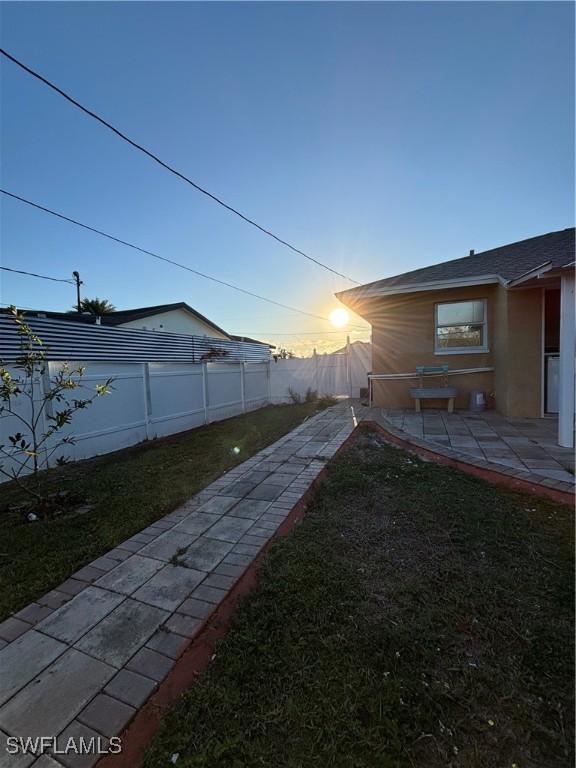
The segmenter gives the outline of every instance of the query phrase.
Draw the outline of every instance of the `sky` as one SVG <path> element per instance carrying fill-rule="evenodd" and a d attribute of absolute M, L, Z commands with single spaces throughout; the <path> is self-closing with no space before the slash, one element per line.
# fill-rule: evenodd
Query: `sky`
<path fill-rule="evenodd" d="M 3 2 L 0 6 L 1 46 L 213 193 L 307 253 L 362 283 L 574 225 L 574 4 L 559 2 L 250 3 L 124 2 Z M 272 299 L 323 317 L 340 305 L 333 292 L 353 286 L 255 230 L 152 162 L 4 58 L 1 73 L 1 187 L 152 251 Z M 346 330 L 254 299 L 80 229 L 1 196 L 1 265 L 64 278 L 79 270 L 85 296 L 107 298 L 120 309 L 185 301 L 231 333 L 251 335 L 303 354 L 340 348 L 349 333 L 352 340 L 369 338 L 365 321 L 353 316 Z M 28 308 L 67 311 L 75 300 L 73 286 L 0 271 L 0 302 Z"/>

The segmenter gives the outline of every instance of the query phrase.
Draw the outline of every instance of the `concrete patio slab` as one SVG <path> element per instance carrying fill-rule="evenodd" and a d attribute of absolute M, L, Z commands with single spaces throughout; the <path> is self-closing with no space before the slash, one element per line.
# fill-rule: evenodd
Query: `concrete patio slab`
<path fill-rule="evenodd" d="M 34 768 L 61 768 L 60 764 L 55 761 L 50 755 L 44 754 L 34 763 Z"/>
<path fill-rule="evenodd" d="M 30 623 L 14 617 L 10 617 L 1 623 L 0 624 L 0 639 L 5 643 L 11 643 L 31 628 Z"/>
<path fill-rule="evenodd" d="M 181 557 L 182 564 L 187 568 L 197 569 L 206 573 L 214 569 L 223 559 L 228 552 L 232 549 L 233 543 L 203 536 L 196 540 Z"/>
<path fill-rule="evenodd" d="M 162 534 L 152 542 L 146 545 L 140 550 L 139 554 L 148 557 L 168 562 L 180 552 L 188 547 L 194 540 L 195 536 L 175 528 Z"/>
<path fill-rule="evenodd" d="M 235 543 L 254 525 L 254 521 L 250 519 L 232 516 L 226 516 L 212 526 L 207 533 L 208 538 L 228 542 Z"/>
<path fill-rule="evenodd" d="M 179 612 L 194 619 L 203 620 L 212 612 L 214 606 L 210 603 L 206 601 L 191 597 L 184 601 L 179 607 Z"/>
<path fill-rule="evenodd" d="M 158 628 L 170 615 L 169 611 L 163 610 L 128 598 L 94 628 L 81 638 L 73 647 L 115 667 L 121 668 L 135 652 L 146 643 Z"/>
<path fill-rule="evenodd" d="M 11 696 L 26 685 L 31 680 L 67 649 L 67 645 L 61 642 L 33 630 L 30 630 L 9 645 L 4 653 L 0 655 L 0 706 L 6 702 Z M 22 658 L 28 658 L 28 665 L 19 664 Z"/>
<path fill-rule="evenodd" d="M 130 557 L 111 571 L 107 573 L 96 582 L 95 586 L 121 593 L 127 595 L 131 594 L 146 582 L 159 570 L 164 567 L 164 562 L 135 554 Z"/>
<path fill-rule="evenodd" d="M 133 597 L 137 600 L 167 611 L 174 611 L 179 604 L 205 577 L 205 573 L 190 567 L 184 567 L 168 564 L 134 593 Z"/>
<path fill-rule="evenodd" d="M 485 461 L 488 465 L 523 471 L 536 482 L 544 483 L 547 478 L 574 485 L 574 451 L 558 446 L 556 441 L 557 423 L 554 418 L 536 419 L 508 419 L 492 411 L 477 413 L 464 412 L 449 414 L 445 412 L 423 412 L 419 414 L 409 411 L 371 408 L 366 417 L 381 423 L 384 428 L 391 428 L 408 437 L 428 441 L 431 447 L 441 445 L 462 455 Z"/>
<path fill-rule="evenodd" d="M 256 487 L 258 484 L 257 482 L 246 480 L 238 480 L 225 488 L 226 494 L 233 497 L 242 498 Z"/>
<path fill-rule="evenodd" d="M 2 755 L 2 762 L 0 762 L 0 768 L 27 768 L 32 764 L 35 759 L 33 755 L 25 755 L 21 753 L 20 754 L 12 755 L 7 752 L 7 748 L 8 744 L 7 740 L 9 736 L 0 730 L 0 755 Z M 61 766 L 57 766 L 57 768 L 61 768 Z"/>
<path fill-rule="evenodd" d="M 126 669 L 137 672 L 158 682 L 162 681 L 169 672 L 173 665 L 172 659 L 151 649 L 143 648 L 126 664 Z"/>
<path fill-rule="evenodd" d="M 58 749 L 63 751 L 71 738 L 78 745 L 83 738 L 85 743 L 89 743 L 92 738 L 101 750 L 105 750 L 108 744 L 108 739 L 77 720 L 74 720 L 58 737 L 57 743 Z M 65 754 L 58 754 L 58 758 L 61 763 L 68 768 L 91 768 L 95 765 L 99 758 L 98 753 L 78 754 L 72 751 Z"/>
<path fill-rule="evenodd" d="M 252 499 L 268 501 L 273 501 L 279 497 L 283 491 L 283 487 L 265 482 L 256 487 L 254 490 L 249 493 L 248 498 Z"/>
<path fill-rule="evenodd" d="M 116 670 L 112 667 L 73 649 L 69 649 L 35 678 L 0 709 L 0 728 L 12 735 L 38 736 L 59 734 L 113 676 Z"/>
<path fill-rule="evenodd" d="M 156 682 L 151 679 L 125 669 L 117 673 L 103 691 L 110 696 L 134 707 L 139 708 L 156 688 L 157 686 Z"/>
<path fill-rule="evenodd" d="M 232 506 L 238 502 L 238 497 L 222 496 L 214 496 L 199 507 L 198 511 L 206 513 L 217 514 L 221 515 L 227 512 Z"/>
<path fill-rule="evenodd" d="M 177 524 L 173 530 L 179 532 L 181 531 L 194 537 L 197 537 L 201 535 L 216 522 L 221 519 L 221 515 L 195 511 L 188 515 Z"/>
<path fill-rule="evenodd" d="M 233 507 L 228 514 L 231 516 L 244 518 L 252 520 L 257 520 L 262 516 L 271 505 L 271 502 L 263 500 L 251 499 L 244 499 Z"/>
<path fill-rule="evenodd" d="M 104 736 L 111 737 L 123 729 L 136 712 L 136 708 L 122 702 L 105 694 L 98 694 L 77 718 L 79 722 L 91 728 Z"/>
<path fill-rule="evenodd" d="M 66 604 L 57 610 L 50 616 L 39 623 L 36 628 L 40 631 L 62 641 L 72 644 L 109 613 L 124 599 L 122 595 L 92 586 L 89 586 Z"/>
<path fill-rule="evenodd" d="M 187 647 L 189 642 L 187 637 L 170 631 L 163 625 L 148 641 L 145 646 L 175 660 Z"/>

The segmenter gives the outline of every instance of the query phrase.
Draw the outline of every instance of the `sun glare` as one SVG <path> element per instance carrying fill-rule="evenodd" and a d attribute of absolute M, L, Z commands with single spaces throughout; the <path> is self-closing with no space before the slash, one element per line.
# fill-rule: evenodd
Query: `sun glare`
<path fill-rule="evenodd" d="M 348 313 L 345 309 L 339 308 L 335 308 L 330 314 L 330 321 L 334 327 L 341 328 L 347 325 L 348 321 Z"/>

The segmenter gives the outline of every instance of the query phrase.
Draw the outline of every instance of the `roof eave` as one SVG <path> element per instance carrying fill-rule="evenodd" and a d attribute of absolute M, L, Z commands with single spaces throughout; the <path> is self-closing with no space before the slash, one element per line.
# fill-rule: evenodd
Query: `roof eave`
<path fill-rule="evenodd" d="M 462 278 L 456 278 L 448 280 L 441 280 L 394 286 L 389 288 L 384 287 L 378 288 L 372 286 L 364 291 L 363 286 L 336 293 L 336 297 L 344 303 L 348 303 L 347 299 L 355 303 L 362 300 L 410 293 L 444 290 L 478 285 L 499 284 L 506 286 L 506 282 L 498 275 L 493 274 Z"/>
<path fill-rule="evenodd" d="M 554 280 L 557 282 L 565 272 L 566 268 L 574 270 L 574 261 L 561 265 L 553 265 L 550 261 L 509 281 L 507 285 L 508 289 L 536 287 L 544 285 L 548 285 Z"/>
<path fill-rule="evenodd" d="M 160 305 L 140 311 L 135 309 L 130 317 L 130 310 L 119 310 L 118 315 L 109 312 L 108 317 L 115 320 L 115 324 L 119 325 L 163 313 L 181 309 L 187 312 L 217 331 L 221 333 L 229 339 L 231 339 L 230 334 L 193 308 L 185 302 L 179 302 L 174 304 L 164 305 Z M 117 316 L 123 313 L 127 316 L 124 319 Z"/>

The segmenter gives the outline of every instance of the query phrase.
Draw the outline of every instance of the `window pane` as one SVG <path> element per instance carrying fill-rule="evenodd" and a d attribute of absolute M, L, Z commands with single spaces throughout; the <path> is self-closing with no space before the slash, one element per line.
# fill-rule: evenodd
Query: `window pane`
<path fill-rule="evenodd" d="M 466 301 L 442 304 L 438 304 L 438 325 L 453 325 L 465 323 L 484 323 L 484 302 L 481 300 L 474 301 Z"/>
<path fill-rule="evenodd" d="M 437 348 L 453 348 L 480 347 L 484 346 L 483 329 L 483 325 L 454 325 L 452 326 L 445 326 L 437 329 Z"/>

